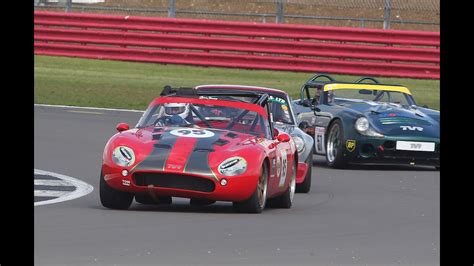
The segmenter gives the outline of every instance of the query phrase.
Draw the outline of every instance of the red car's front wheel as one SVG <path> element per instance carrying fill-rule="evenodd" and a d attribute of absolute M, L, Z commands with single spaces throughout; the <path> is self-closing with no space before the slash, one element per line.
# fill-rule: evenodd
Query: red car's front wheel
<path fill-rule="evenodd" d="M 103 206 L 107 208 L 114 209 L 128 209 L 132 202 L 133 198 L 133 194 L 121 191 L 116 190 L 110 187 L 105 180 L 103 175 L 101 172 L 100 177 L 100 199 Z"/>
<path fill-rule="evenodd" d="M 262 167 L 262 171 L 259 178 L 256 189 L 250 198 L 244 201 L 240 202 L 234 202 L 233 205 L 234 209 L 239 212 L 254 213 L 261 213 L 265 207 L 268 183 L 268 170 L 265 162 Z"/>

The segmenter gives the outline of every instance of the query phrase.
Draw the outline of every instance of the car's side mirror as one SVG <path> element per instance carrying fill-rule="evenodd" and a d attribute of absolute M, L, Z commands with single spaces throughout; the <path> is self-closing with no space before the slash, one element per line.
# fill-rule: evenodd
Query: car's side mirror
<path fill-rule="evenodd" d="M 124 131 L 129 130 L 129 125 L 126 123 L 119 123 L 116 128 L 118 132 L 120 132 Z"/>
<path fill-rule="evenodd" d="M 290 141 L 290 137 L 289 135 L 285 133 L 281 133 L 281 134 L 277 136 L 277 140 L 280 142 L 288 142 Z"/>
<path fill-rule="evenodd" d="M 424 105 L 421 107 L 425 108 L 429 108 L 428 105 Z"/>

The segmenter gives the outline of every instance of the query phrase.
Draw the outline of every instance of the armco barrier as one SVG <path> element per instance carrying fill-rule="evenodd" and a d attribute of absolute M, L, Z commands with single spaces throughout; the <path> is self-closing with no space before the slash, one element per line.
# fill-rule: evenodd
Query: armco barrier
<path fill-rule="evenodd" d="M 119 16 L 91 14 L 78 14 L 35 11 L 34 24 L 35 54 L 133 61 L 259 69 L 318 72 L 345 74 L 439 79 L 439 33 L 407 31 L 290 25 L 199 20 Z"/>

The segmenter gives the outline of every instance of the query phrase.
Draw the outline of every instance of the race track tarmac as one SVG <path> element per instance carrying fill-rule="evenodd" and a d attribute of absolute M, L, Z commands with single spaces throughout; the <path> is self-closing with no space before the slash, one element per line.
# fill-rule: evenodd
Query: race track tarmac
<path fill-rule="evenodd" d="M 267 209 L 261 214 L 235 214 L 230 203 L 221 202 L 205 207 L 191 207 L 186 199 L 173 198 L 173 206 L 145 206 L 134 202 L 129 210 L 123 211 L 105 209 L 99 202 L 99 174 L 103 149 L 109 137 L 116 133 L 115 126 L 120 122 L 128 122 L 132 128 L 142 114 L 131 112 L 35 106 L 34 168 L 73 177 L 95 187 L 92 192 L 82 197 L 67 201 L 35 207 L 34 259 L 36 265 L 439 265 L 440 229 L 440 217 L 439 172 L 431 168 L 395 167 L 355 167 L 350 170 L 337 170 L 326 168 L 322 156 L 314 156 L 312 188 L 309 194 L 296 194 L 292 209 Z"/>

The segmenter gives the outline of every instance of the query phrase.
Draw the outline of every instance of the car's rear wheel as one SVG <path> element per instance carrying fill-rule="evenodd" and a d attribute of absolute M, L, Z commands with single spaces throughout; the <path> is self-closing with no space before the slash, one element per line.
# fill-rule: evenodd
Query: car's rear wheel
<path fill-rule="evenodd" d="M 307 193 L 309 192 L 311 188 L 312 168 L 312 163 L 313 151 L 311 151 L 309 155 L 306 163 L 308 164 L 308 169 L 303 182 L 301 184 L 297 184 L 296 187 L 296 192 L 299 193 Z"/>
<path fill-rule="evenodd" d="M 268 183 L 268 171 L 266 163 L 263 163 L 262 169 L 256 188 L 254 192 L 249 199 L 239 202 L 233 202 L 233 206 L 235 210 L 239 212 L 252 213 L 261 213 L 265 207 Z"/>
<path fill-rule="evenodd" d="M 344 156 L 344 133 L 343 129 L 342 124 L 339 120 L 335 120 L 331 125 L 329 131 L 326 144 L 326 157 L 327 165 L 333 168 L 345 168 L 347 165 L 347 160 Z"/>
<path fill-rule="evenodd" d="M 103 175 L 101 172 L 100 177 L 100 200 L 102 205 L 107 208 L 114 209 L 128 209 L 132 202 L 134 195 L 131 193 L 116 190 L 110 187 L 105 180 Z"/>
<path fill-rule="evenodd" d="M 155 199 L 151 196 L 148 194 L 136 194 L 135 197 L 135 199 L 138 203 L 143 204 L 155 205 L 158 204 L 171 204 L 172 202 L 172 197 L 164 196 L 158 197 Z"/>
<path fill-rule="evenodd" d="M 294 165 L 288 188 L 282 195 L 272 199 L 269 199 L 268 204 L 269 202 L 272 207 L 281 208 L 291 208 L 296 188 L 296 173 L 297 169 L 295 161 Z"/>

